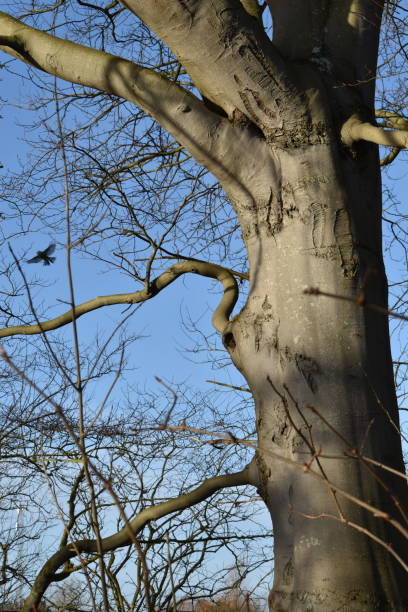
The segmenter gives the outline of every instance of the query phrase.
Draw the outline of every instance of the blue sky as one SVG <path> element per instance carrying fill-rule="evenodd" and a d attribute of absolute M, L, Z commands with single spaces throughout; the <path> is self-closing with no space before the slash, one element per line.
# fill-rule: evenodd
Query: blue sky
<path fill-rule="evenodd" d="M 184 347 L 190 347 L 191 343 L 180 323 L 180 315 L 198 322 L 203 333 L 208 336 L 214 333 L 211 323 L 211 313 L 220 298 L 212 291 L 208 293 L 210 287 L 215 288 L 212 280 L 199 277 L 185 276 L 180 278 L 141 308 L 133 319 L 134 330 L 143 336 L 136 346 L 135 364 L 138 368 L 141 381 L 152 379 L 155 374 L 167 379 L 186 380 L 190 378 L 195 384 L 208 377 L 204 366 L 198 367 L 182 356 Z M 130 279 L 108 271 L 102 267 L 97 271 L 93 262 L 74 253 L 72 258 L 76 297 L 78 303 L 100 295 L 138 290 L 141 285 L 132 284 Z M 0 122 L 3 146 L 0 155 L 0 160 L 6 169 L 19 170 L 19 160 L 23 161 L 29 149 L 24 141 L 25 128 L 20 125 L 33 120 L 33 113 L 11 106 L 3 105 Z M 48 294 L 55 303 L 55 297 L 60 300 L 68 300 L 67 285 L 66 254 L 63 244 L 58 244 L 55 254 L 56 263 L 46 268 L 35 265 L 24 265 L 28 280 L 40 274 L 52 285 L 47 289 L 33 292 L 38 300 L 46 300 Z M 16 255 L 29 250 L 30 257 L 54 240 L 52 233 L 46 228 L 28 236 L 15 236 L 10 242 Z M 26 83 L 4 71 L 0 71 L 2 97 L 18 104 L 27 94 Z M 106 329 L 118 322 L 118 313 L 125 312 L 125 307 L 114 306 L 97 311 L 98 325 Z M 89 328 L 89 319 L 95 314 L 82 317 L 78 322 L 81 333 L 86 333 Z M 58 302 L 52 312 L 55 316 L 64 310 L 64 305 Z"/>

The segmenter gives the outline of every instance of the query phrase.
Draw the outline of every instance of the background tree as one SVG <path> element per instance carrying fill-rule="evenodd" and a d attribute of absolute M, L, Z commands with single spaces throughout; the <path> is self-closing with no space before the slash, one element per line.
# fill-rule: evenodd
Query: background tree
<path fill-rule="evenodd" d="M 239 570 L 236 583 L 240 583 L 265 563 L 265 557 L 253 551 L 261 546 L 268 531 L 256 522 L 252 507 L 249 514 L 248 493 L 233 489 L 221 499 L 199 504 L 189 511 L 186 501 L 171 513 L 157 514 L 153 523 L 148 522 L 149 508 L 163 504 L 201 484 L 209 472 L 215 475 L 229 469 L 244 459 L 231 447 L 217 450 L 217 461 L 215 465 L 211 445 L 196 455 L 196 442 L 156 429 L 163 412 L 163 399 L 146 394 L 139 398 L 139 405 L 121 403 L 119 415 L 112 406 L 97 423 L 87 420 L 86 457 L 115 483 L 115 491 L 123 511 L 139 520 L 139 529 L 145 527 L 140 535 L 139 544 L 149 577 L 147 594 L 142 561 L 131 540 L 125 538 L 120 546 L 109 546 L 102 568 L 106 584 L 101 580 L 101 570 L 93 554 L 83 567 L 80 562 L 65 563 L 62 575 L 68 582 L 61 582 L 61 572 L 53 576 L 44 604 L 48 610 L 86 610 L 104 607 L 104 594 L 108 609 L 142 612 L 147 609 L 171 610 L 174 602 L 193 601 L 200 595 L 215 598 L 226 591 L 225 577 L 233 568 Z M 2 575 L 0 602 L 8 611 L 21 609 L 22 595 L 32 583 L 41 566 L 48 559 L 50 549 L 69 550 L 69 541 L 88 540 L 95 536 L 91 510 L 94 504 L 100 529 L 111 533 L 122 528 L 123 522 L 115 516 L 115 503 L 97 478 L 92 495 L 86 477 L 80 450 L 54 413 L 43 409 L 46 397 L 26 398 L 24 394 L 9 410 L 10 418 L 2 422 L 3 441 L 0 461 L 3 471 L 1 482 L 3 494 L 1 512 Z M 181 388 L 175 415 L 178 420 L 188 419 L 191 424 L 198 419 L 209 398 L 189 398 Z M 78 433 L 77 410 L 74 401 L 64 412 L 70 432 Z M 230 550 L 230 559 L 219 564 L 220 553 L 223 549 Z M 100 368 L 95 374 L 100 385 L 108 375 Z M 77 571 L 86 571 L 86 581 L 75 581 Z M 54 371 L 52 385 L 56 395 L 60 395 Z M 238 435 L 244 434 L 242 428 L 231 425 Z M 67 392 L 63 404 L 69 405 Z M 90 381 L 83 376 L 83 385 Z"/>
<path fill-rule="evenodd" d="M 261 8 L 256 2 L 232 0 L 142 1 L 131 0 L 102 7 L 80 1 L 28 9 L 19 19 L 0 13 L 0 49 L 32 67 L 32 77 L 54 100 L 43 142 L 35 142 L 39 155 L 28 170 L 9 179 L 3 186 L 3 198 L 9 202 L 8 216 L 23 215 L 22 231 L 45 223 L 57 233 L 61 227 L 60 180 L 65 180 L 67 253 L 77 248 L 141 283 L 142 288 L 76 303 L 71 289 L 69 311 L 59 316 L 17 304 L 12 289 L 5 297 L 6 324 L 2 337 L 39 334 L 56 361 L 50 332 L 71 322 L 75 330 L 79 317 L 107 305 L 140 303 L 151 299 L 186 272 L 217 279 L 223 286 L 223 296 L 212 320 L 233 363 L 245 377 L 254 399 L 258 446 L 254 460 L 241 471 L 205 482 L 198 496 L 200 501 L 223 486 L 249 484 L 256 486 L 272 517 L 275 537 L 274 587 L 269 600 L 270 610 L 326 610 L 347 606 L 349 610 L 406 609 L 406 492 L 387 323 L 387 287 L 382 258 L 380 165 L 377 144 L 392 147 L 388 162 L 408 143 L 402 96 L 387 108 L 375 108 L 375 76 L 382 17 L 396 26 L 405 6 L 372 0 L 271 2 Z M 111 538 L 84 540 L 60 548 L 39 573 L 24 609 L 35 607 L 63 564 L 79 554 L 99 553 L 104 553 L 131 541 L 141 524 L 138 516 Z M 87 472 L 87 486 L 92 484 L 91 472 L 104 476 L 87 456 L 83 404 L 80 396 L 80 427 L 76 443 Z M 249 290 L 241 312 L 229 320 L 238 296 L 237 281 L 249 276 Z M 78 342 L 72 367 L 76 391 L 81 390 Z M 194 494 L 151 512 L 172 512 L 184 499 L 191 507 L 197 500 Z M 174 432 L 186 431 L 169 413 L 160 426 Z M 74 84 L 58 90 L 42 71 Z M 217 445 L 239 442 L 226 428 Z M 71 428 L 58 403 L 53 411 Z M 238 241 L 242 232 L 249 273 Z M 18 189 L 20 196 L 17 205 L 10 195 Z M 178 260 L 166 270 L 166 259 Z M 71 111 L 76 127 L 66 120 Z M 216 178 L 227 198 L 207 173 Z"/>

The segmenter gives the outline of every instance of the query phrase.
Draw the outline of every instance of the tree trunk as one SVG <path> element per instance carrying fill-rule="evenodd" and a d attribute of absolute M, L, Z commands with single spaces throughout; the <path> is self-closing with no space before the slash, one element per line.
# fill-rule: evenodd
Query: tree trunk
<path fill-rule="evenodd" d="M 370 537 L 379 538 L 405 559 L 406 541 L 388 522 L 327 486 L 327 481 L 405 523 L 405 515 L 398 505 L 406 506 L 406 482 L 349 454 L 351 449 L 403 472 L 387 321 L 385 315 L 358 306 L 358 300 L 387 307 L 387 288 L 381 252 L 381 188 L 376 147 L 367 143 L 350 152 L 334 139 L 319 143 L 309 133 L 301 146 L 275 148 L 275 171 L 268 185 L 264 185 L 265 198 L 256 202 L 248 215 L 247 207 L 238 204 L 249 258 L 251 286 L 247 303 L 223 337 L 233 360 L 248 382 L 255 398 L 259 451 L 257 457 L 259 491 L 270 511 L 275 535 L 275 578 L 270 600 L 270 611 L 408 610 L 408 598 L 401 568 L 388 551 Z M 271 453 L 307 466 L 321 475 L 321 479 L 276 459 Z M 346 300 L 304 293 L 307 286 L 350 299 Z"/>

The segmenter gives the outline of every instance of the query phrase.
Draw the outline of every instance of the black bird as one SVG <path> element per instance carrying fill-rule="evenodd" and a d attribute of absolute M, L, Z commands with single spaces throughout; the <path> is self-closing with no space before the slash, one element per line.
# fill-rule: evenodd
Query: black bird
<path fill-rule="evenodd" d="M 55 243 L 51 243 L 45 250 L 41 251 L 37 251 L 36 256 L 29 260 L 27 260 L 27 263 L 38 263 L 42 261 L 44 266 L 54 262 L 56 258 L 50 256 L 54 251 L 56 246 Z"/>

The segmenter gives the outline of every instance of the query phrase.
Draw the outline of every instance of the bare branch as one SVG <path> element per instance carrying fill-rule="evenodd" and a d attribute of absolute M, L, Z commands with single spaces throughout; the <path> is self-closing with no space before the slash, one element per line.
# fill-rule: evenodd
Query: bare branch
<path fill-rule="evenodd" d="M 250 484 L 249 465 L 243 470 L 236 473 L 209 478 L 194 490 L 169 501 L 144 509 L 120 531 L 113 535 L 101 540 L 102 551 L 105 553 L 130 544 L 133 540 L 128 532 L 131 527 L 134 536 L 143 529 L 149 521 L 156 520 L 171 513 L 183 510 L 203 501 L 221 489 Z M 97 544 L 95 540 L 82 540 L 66 545 L 49 558 L 39 573 L 34 583 L 30 597 L 26 601 L 23 609 L 27 612 L 32 609 L 31 604 L 38 601 L 51 582 L 65 578 L 65 572 L 62 572 L 63 577 L 57 574 L 58 569 L 72 558 L 82 553 L 97 553 Z"/>
<path fill-rule="evenodd" d="M 348 296 L 340 295 L 328 292 L 322 291 L 317 287 L 308 287 L 303 290 L 303 293 L 306 295 L 323 296 L 351 302 L 362 308 L 366 308 L 380 313 L 384 315 L 403 320 L 403 321 L 407 321 L 408 317 L 406 316 L 385 308 L 376 304 L 367 303 L 363 294 L 359 295 L 355 298 L 350 297 Z"/>
<path fill-rule="evenodd" d="M 377 118 L 383 119 L 388 127 L 402 130 L 407 131 L 408 129 L 408 120 L 404 117 L 393 112 L 382 109 L 374 111 Z"/>
<path fill-rule="evenodd" d="M 212 380 L 206 380 L 206 382 L 222 386 L 230 388 L 236 390 L 251 393 L 251 391 L 249 388 L 236 386 L 221 382 Z"/>
<path fill-rule="evenodd" d="M 31 27 L 1 11 L 0 12 L 0 50 L 36 68 L 63 79 L 67 81 L 116 95 L 135 104 L 158 121 L 166 129 L 202 163 L 220 178 L 223 171 L 225 179 L 225 147 L 214 144 L 214 133 L 222 134 L 222 140 L 234 141 L 236 137 L 236 130 L 228 121 L 211 112 L 201 100 L 161 74 L 114 55 L 61 39 Z"/>
<path fill-rule="evenodd" d="M 380 160 L 380 166 L 384 166 L 388 165 L 394 161 L 401 151 L 403 149 L 396 147 L 395 147 L 391 149 L 390 153 Z"/>
<path fill-rule="evenodd" d="M 370 123 L 361 121 L 357 115 L 352 115 L 343 125 L 341 131 L 341 136 L 343 143 L 347 146 L 352 146 L 355 141 L 363 140 L 381 145 L 402 148 L 408 148 L 408 131 L 404 130 L 389 130 L 375 126 Z"/>
<path fill-rule="evenodd" d="M 72 309 L 57 317 L 34 325 L 23 325 L 0 329 L 0 338 L 8 337 L 19 334 L 28 335 L 37 334 L 56 329 L 65 325 L 85 314 L 105 306 L 121 304 L 135 304 L 149 300 L 170 284 L 180 276 L 189 272 L 216 279 L 222 283 L 224 290 L 224 294 L 212 317 L 212 324 L 217 331 L 223 333 L 238 297 L 238 287 L 235 278 L 221 266 L 205 262 L 188 261 L 175 264 L 150 283 L 149 287 L 139 291 L 123 294 L 116 294 L 104 296 L 100 296 L 76 306 L 74 312 Z"/>

